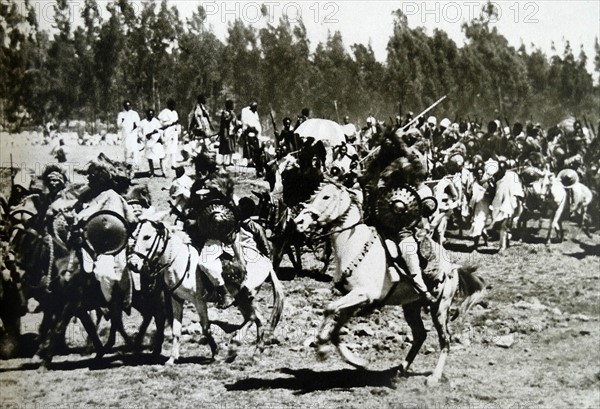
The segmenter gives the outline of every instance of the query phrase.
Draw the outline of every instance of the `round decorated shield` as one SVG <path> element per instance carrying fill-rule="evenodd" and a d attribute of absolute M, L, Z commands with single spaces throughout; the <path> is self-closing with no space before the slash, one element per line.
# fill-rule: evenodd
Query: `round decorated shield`
<path fill-rule="evenodd" d="M 225 202 L 220 200 L 213 200 L 205 204 L 198 216 L 198 226 L 202 229 L 203 233 L 206 237 L 224 241 L 229 241 L 233 232 L 237 229 L 237 220 L 235 211 Z"/>
<path fill-rule="evenodd" d="M 379 197 L 376 210 L 377 218 L 381 224 L 395 231 L 414 227 L 421 219 L 422 215 L 422 201 L 415 189 L 408 185 L 399 185 L 399 186 L 386 191 Z"/>
<path fill-rule="evenodd" d="M 119 214 L 115 212 L 107 210 L 103 210 L 96 213 L 88 219 L 82 229 L 83 233 L 84 242 L 94 253 L 99 254 L 115 255 L 124 249 L 128 241 L 128 232 L 126 220 Z"/>

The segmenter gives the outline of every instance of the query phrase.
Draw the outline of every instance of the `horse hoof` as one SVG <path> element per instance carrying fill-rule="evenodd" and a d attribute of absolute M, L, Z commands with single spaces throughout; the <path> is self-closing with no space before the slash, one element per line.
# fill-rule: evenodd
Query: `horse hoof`
<path fill-rule="evenodd" d="M 173 366 L 175 362 L 175 358 L 174 357 L 170 357 L 165 364 L 167 366 Z"/>
<path fill-rule="evenodd" d="M 318 345 L 316 351 L 317 360 L 322 362 L 323 361 L 327 360 L 329 356 L 332 351 L 332 347 L 329 345 Z"/>
<path fill-rule="evenodd" d="M 41 365 L 43 362 L 43 360 L 41 356 L 37 354 L 35 354 L 31 359 L 31 363 L 34 364 Z"/>
<path fill-rule="evenodd" d="M 230 348 L 224 361 L 227 363 L 231 363 L 237 358 L 238 354 L 237 349 L 233 348 Z"/>
<path fill-rule="evenodd" d="M 408 373 L 408 369 L 403 365 L 405 364 L 402 364 L 398 367 L 397 372 L 397 377 L 407 377 Z"/>
<path fill-rule="evenodd" d="M 429 387 L 435 386 L 439 384 L 439 379 L 432 375 L 428 377 L 427 377 L 425 381 L 425 385 Z"/>
<path fill-rule="evenodd" d="M 350 351 L 346 345 L 340 344 L 338 346 L 338 350 L 346 362 L 358 369 L 365 369 L 369 362 L 355 355 Z"/>

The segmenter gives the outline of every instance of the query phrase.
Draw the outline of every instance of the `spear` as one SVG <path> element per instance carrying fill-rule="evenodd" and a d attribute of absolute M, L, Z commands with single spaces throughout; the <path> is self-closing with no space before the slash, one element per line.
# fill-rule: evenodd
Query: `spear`
<path fill-rule="evenodd" d="M 14 185 L 14 172 L 13 163 L 12 152 L 10 155 L 10 171 L 11 189 L 11 195 Z"/>
<path fill-rule="evenodd" d="M 402 132 L 410 128 L 413 124 L 417 122 L 420 117 L 423 116 L 434 108 L 439 104 L 445 99 L 447 98 L 447 94 L 439 99 L 426 109 L 418 115 L 416 116 L 404 126 L 400 129 Z M 366 156 L 359 161 L 359 164 L 365 161 L 366 159 L 375 154 L 381 149 L 381 146 L 377 146 L 370 151 Z"/>
<path fill-rule="evenodd" d="M 584 114 L 584 120 L 586 124 L 586 127 L 591 130 L 591 131 L 593 135 L 595 139 L 596 137 L 596 132 L 595 128 L 594 128 L 592 123 L 588 121 L 586 116 Z"/>
<path fill-rule="evenodd" d="M 340 123 L 340 119 L 338 110 L 337 101 L 338 100 L 334 100 L 335 111 L 336 111 L 337 122 Z"/>

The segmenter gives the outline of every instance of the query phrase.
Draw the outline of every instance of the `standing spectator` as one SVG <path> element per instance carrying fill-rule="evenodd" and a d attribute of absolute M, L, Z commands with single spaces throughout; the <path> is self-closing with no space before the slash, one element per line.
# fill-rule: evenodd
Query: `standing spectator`
<path fill-rule="evenodd" d="M 346 142 L 349 143 L 353 144 L 355 143 L 357 138 L 356 139 L 357 130 L 355 125 L 350 122 L 349 117 L 350 116 L 345 116 L 343 119 L 344 124 L 342 126 L 346 138 Z"/>
<path fill-rule="evenodd" d="M 233 100 L 226 100 L 225 105 L 225 109 L 222 111 L 221 116 L 219 132 L 219 152 L 223 157 L 223 166 L 228 166 L 232 165 L 232 155 L 236 148 L 236 135 L 238 124 L 237 118 L 234 109 L 234 104 Z"/>
<path fill-rule="evenodd" d="M 118 114 L 117 125 L 120 130 L 124 146 L 125 161 L 129 168 L 130 176 L 133 176 L 135 169 L 139 164 L 139 152 L 138 133 L 134 130 L 140 126 L 140 118 L 138 113 L 132 109 L 130 100 L 125 100 L 123 103 L 123 110 Z"/>
<path fill-rule="evenodd" d="M 291 126 L 291 120 L 288 116 L 283 119 L 283 129 L 279 135 L 279 139 L 278 140 L 279 146 L 284 146 L 288 153 L 298 151 L 301 147 L 302 141 L 298 135 L 294 133 L 294 131 Z"/>
<path fill-rule="evenodd" d="M 164 109 L 159 113 L 158 118 L 164 131 L 165 154 L 170 167 L 173 166 L 177 161 L 179 135 L 181 131 L 181 127 L 179 124 L 179 117 L 176 111 L 176 102 L 172 99 L 167 99 L 167 108 Z"/>
<path fill-rule="evenodd" d="M 170 200 L 170 204 L 172 208 L 172 212 L 177 216 L 178 224 L 182 226 L 183 222 L 182 216 L 183 216 L 188 202 L 191 196 L 191 190 L 194 180 L 186 174 L 185 168 L 182 165 L 174 168 L 175 172 L 175 176 L 169 189 Z"/>
<path fill-rule="evenodd" d="M 146 117 L 140 122 L 140 132 L 142 137 L 145 142 L 145 156 L 148 161 L 150 176 L 151 177 L 155 176 L 154 171 L 154 161 L 158 161 L 160 166 L 163 178 L 165 177 L 165 173 L 163 160 L 165 156 L 165 151 L 162 142 L 162 134 L 160 121 L 154 116 L 154 112 L 151 108 L 146 111 Z"/>
<path fill-rule="evenodd" d="M 310 109 L 308 108 L 303 108 L 301 112 L 301 115 L 299 115 L 294 129 L 296 129 L 304 122 L 308 119 L 310 118 Z"/>
<path fill-rule="evenodd" d="M 61 139 L 63 138 L 59 139 L 55 142 L 53 141 L 54 146 L 53 147 L 50 153 L 56 158 L 59 163 L 64 163 L 68 160 L 66 156 L 68 152 L 68 148 L 67 148 L 63 139 Z"/>
<path fill-rule="evenodd" d="M 242 109 L 241 115 L 243 148 L 244 158 L 252 160 L 256 170 L 257 176 L 262 176 L 263 172 L 262 156 L 259 144 L 259 136 L 261 135 L 262 129 L 257 111 L 258 103 L 253 101 L 250 105 Z"/>
<path fill-rule="evenodd" d="M 206 143 L 206 138 L 211 136 L 213 127 L 212 126 L 209 113 L 206 107 L 206 98 L 204 94 L 197 95 L 197 102 L 189 115 L 189 127 L 188 131 L 197 141 L 201 141 L 201 145 L 207 146 Z"/>

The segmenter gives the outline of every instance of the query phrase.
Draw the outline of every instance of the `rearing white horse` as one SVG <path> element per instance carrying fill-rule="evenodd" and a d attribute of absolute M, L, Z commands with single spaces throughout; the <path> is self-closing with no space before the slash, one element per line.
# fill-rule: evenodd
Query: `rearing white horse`
<path fill-rule="evenodd" d="M 364 367 L 366 362 L 352 353 L 340 340 L 340 330 L 355 313 L 384 305 L 402 305 L 405 317 L 413 334 L 413 343 L 405 359 L 400 366 L 400 372 L 405 374 L 427 337 L 421 316 L 422 300 L 411 282 L 406 277 L 398 281 L 387 257 L 383 242 L 376 229 L 363 223 L 362 219 L 361 202 L 355 192 L 335 183 L 323 184 L 295 220 L 299 230 L 303 232 L 313 231 L 317 228 L 325 228 L 332 242 L 336 263 L 336 276 L 334 280 L 346 295 L 325 307 L 325 316 L 320 328 L 317 343 L 317 350 L 319 358 L 325 358 L 327 354 L 327 344 L 331 341 L 345 361 L 356 367 Z M 456 316 L 465 314 L 475 304 L 482 300 L 486 292 L 484 282 L 475 274 L 451 263 L 443 247 L 429 240 L 439 259 L 438 274 L 430 289 L 439 300 L 430 307 L 434 325 L 438 333 L 441 351 L 436 367 L 428 382 L 435 383 L 440 380 L 449 349 L 448 312 L 455 294 L 460 287 L 467 295 Z"/>

